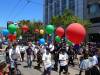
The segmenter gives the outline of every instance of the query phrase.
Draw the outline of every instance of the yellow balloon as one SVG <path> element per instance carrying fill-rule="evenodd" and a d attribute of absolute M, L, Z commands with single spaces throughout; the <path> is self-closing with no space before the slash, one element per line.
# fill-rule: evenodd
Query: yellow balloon
<path fill-rule="evenodd" d="M 44 30 L 41 29 L 40 32 L 40 34 L 44 34 Z"/>

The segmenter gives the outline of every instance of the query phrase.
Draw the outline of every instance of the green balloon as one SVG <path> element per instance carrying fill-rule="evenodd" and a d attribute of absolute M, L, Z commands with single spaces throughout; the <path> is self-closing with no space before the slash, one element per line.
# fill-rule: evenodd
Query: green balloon
<path fill-rule="evenodd" d="M 16 25 L 12 24 L 11 23 L 8 27 L 9 32 L 12 34 L 14 34 L 14 31 L 15 33 L 17 28 Z"/>
<path fill-rule="evenodd" d="M 61 42 L 61 40 L 59 36 L 56 36 L 55 39 L 56 42 Z"/>
<path fill-rule="evenodd" d="M 74 44 L 70 41 L 67 41 L 67 43 L 70 47 L 71 46 Z"/>
<path fill-rule="evenodd" d="M 52 25 L 47 25 L 46 27 L 46 31 L 48 34 L 52 34 L 54 31 L 54 26 Z"/>

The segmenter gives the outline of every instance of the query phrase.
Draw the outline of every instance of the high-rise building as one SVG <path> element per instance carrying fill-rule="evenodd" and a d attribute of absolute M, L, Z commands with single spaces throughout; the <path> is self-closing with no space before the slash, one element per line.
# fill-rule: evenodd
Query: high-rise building
<path fill-rule="evenodd" d="M 81 17 L 79 18 L 84 18 L 84 14 L 86 14 L 82 11 L 84 10 L 84 6 L 85 0 L 44 0 L 44 20 L 45 24 L 48 24 L 50 21 L 52 17 L 52 16 L 61 15 L 64 11 L 66 9 L 71 9 L 75 15 Z"/>
<path fill-rule="evenodd" d="M 87 0 L 87 15 L 86 13 L 87 18 L 91 20 L 92 24 L 93 23 L 91 27 L 89 27 L 90 39 L 90 40 L 98 42 L 100 42 L 100 0 Z"/>
<path fill-rule="evenodd" d="M 52 17 L 53 16 L 60 15 L 65 11 L 63 10 L 68 9 L 72 10 L 75 15 L 76 16 L 80 17 L 82 19 L 90 19 L 93 24 L 92 25 L 89 29 L 89 31 L 90 35 L 94 35 L 93 36 L 89 38 L 94 38 L 95 35 L 97 38 L 97 34 L 100 39 L 100 37 L 100 0 L 44 0 L 44 23 L 47 24 L 49 23 Z M 99 38 L 98 40 L 100 41 L 100 40 Z"/>

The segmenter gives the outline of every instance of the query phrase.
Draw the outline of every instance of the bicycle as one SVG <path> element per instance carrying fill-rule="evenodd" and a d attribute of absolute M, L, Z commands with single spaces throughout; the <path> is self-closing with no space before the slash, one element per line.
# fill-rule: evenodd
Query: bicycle
<path fill-rule="evenodd" d="M 17 64 L 17 60 L 12 60 L 10 63 L 10 75 L 17 75 L 17 69 L 18 71 Z"/>

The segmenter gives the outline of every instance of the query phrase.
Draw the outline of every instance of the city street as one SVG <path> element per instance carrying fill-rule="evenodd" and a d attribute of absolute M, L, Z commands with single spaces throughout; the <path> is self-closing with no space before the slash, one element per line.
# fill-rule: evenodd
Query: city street
<path fill-rule="evenodd" d="M 21 71 L 22 75 L 42 75 L 43 71 L 43 66 L 41 69 L 41 71 L 40 71 L 36 69 L 34 69 L 34 66 L 36 66 L 36 63 L 33 63 L 33 67 L 31 68 L 27 68 L 26 65 L 27 67 L 27 63 L 25 62 L 21 62 L 21 65 L 18 66 L 19 70 Z M 70 75 L 77 75 L 79 73 L 79 69 L 77 65 L 75 67 L 71 67 L 70 65 L 69 70 Z M 52 71 L 51 75 L 59 75 L 58 72 Z M 86 75 L 84 73 L 81 75 Z M 62 75 L 63 75 L 63 74 L 62 73 Z"/>
<path fill-rule="evenodd" d="M 0 0 L 0 11 L 1 9 L 0 16 L 0 75 L 100 75 L 100 0 Z"/>

